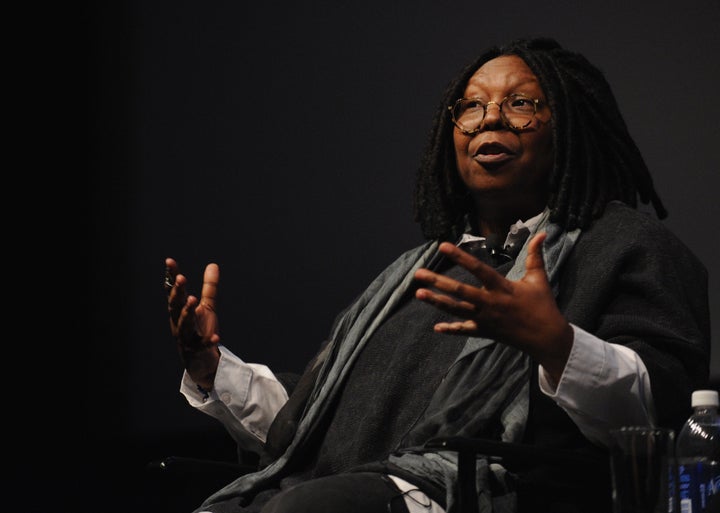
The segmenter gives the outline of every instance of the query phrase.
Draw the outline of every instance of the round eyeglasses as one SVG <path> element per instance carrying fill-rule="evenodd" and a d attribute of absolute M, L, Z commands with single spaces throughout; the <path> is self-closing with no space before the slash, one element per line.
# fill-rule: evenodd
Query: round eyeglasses
<path fill-rule="evenodd" d="M 508 128 L 519 130 L 528 127 L 535 117 L 540 100 L 531 98 L 521 94 L 512 94 L 507 96 L 499 102 L 486 102 L 480 98 L 459 98 L 454 105 L 447 107 L 451 113 L 453 123 L 465 134 L 470 135 L 478 132 L 486 114 L 489 105 L 494 104 L 498 106 L 501 119 Z"/>

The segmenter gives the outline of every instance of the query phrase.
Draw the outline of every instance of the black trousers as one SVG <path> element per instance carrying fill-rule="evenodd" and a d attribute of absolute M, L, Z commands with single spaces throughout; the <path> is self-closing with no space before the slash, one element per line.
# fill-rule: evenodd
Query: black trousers
<path fill-rule="evenodd" d="M 243 497 L 234 498 L 200 510 L 215 513 L 408 513 L 403 494 L 386 475 L 374 472 L 356 472 L 339 474 L 308 480 L 281 490 L 268 490 L 257 494 L 249 505 Z"/>

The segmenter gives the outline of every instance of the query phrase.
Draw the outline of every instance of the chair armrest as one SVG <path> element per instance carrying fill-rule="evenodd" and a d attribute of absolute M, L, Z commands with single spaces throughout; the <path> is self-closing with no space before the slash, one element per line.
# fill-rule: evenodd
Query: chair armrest
<path fill-rule="evenodd" d="M 160 459 L 151 461 L 148 465 L 148 470 L 154 470 L 168 472 L 193 473 L 196 472 L 231 472 L 238 475 L 256 470 L 256 467 L 235 463 L 216 460 L 194 458 L 175 456 L 170 456 Z"/>
<path fill-rule="evenodd" d="M 477 455 L 483 455 L 490 461 L 501 461 L 504 467 L 510 471 L 518 472 L 539 464 L 569 466 L 580 469 L 594 467 L 598 465 L 609 465 L 605 458 L 595 455 L 584 454 L 566 450 L 545 448 L 528 444 L 512 443 L 469 437 L 440 437 L 428 441 L 423 447 L 432 449 L 454 451 L 458 453 L 458 504 L 460 513 L 477 513 L 478 509 L 477 499 L 475 462 Z"/>
<path fill-rule="evenodd" d="M 167 456 L 146 463 L 141 482 L 145 511 L 155 511 L 167 513 L 182 513 L 187 511 L 188 505 L 199 504 L 210 495 L 242 475 L 259 470 L 257 465 L 228 461 L 178 456 Z"/>
<path fill-rule="evenodd" d="M 468 454 L 473 456 L 480 454 L 492 458 L 502 459 L 507 466 L 515 468 L 539 462 L 560 465 L 595 465 L 606 462 L 603 457 L 559 449 L 553 449 L 527 444 L 503 442 L 485 439 L 468 437 L 442 437 L 429 440 L 424 446 L 428 448 L 456 451 L 460 454 Z"/>

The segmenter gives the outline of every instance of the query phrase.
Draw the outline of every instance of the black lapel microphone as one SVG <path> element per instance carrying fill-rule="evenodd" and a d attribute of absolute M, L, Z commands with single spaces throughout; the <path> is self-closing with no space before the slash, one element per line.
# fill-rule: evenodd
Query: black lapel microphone
<path fill-rule="evenodd" d="M 514 257 L 506 252 L 504 246 L 504 238 L 496 234 L 491 234 L 484 240 L 484 248 L 489 255 L 493 266 L 497 267 L 505 263 L 512 261 Z"/>
<path fill-rule="evenodd" d="M 529 229 L 524 227 L 509 237 L 509 243 L 505 245 L 506 237 L 496 234 L 491 234 L 483 240 L 477 240 L 467 241 L 460 244 L 460 248 L 467 252 L 472 254 L 487 264 L 497 267 L 513 260 L 516 258 L 529 234 Z M 446 260 L 442 254 L 436 253 L 428 263 L 427 268 L 439 272 L 442 265 L 446 264 Z"/>
<path fill-rule="evenodd" d="M 489 265 L 496 267 L 512 260 L 514 258 L 506 252 L 503 247 L 504 239 L 500 236 L 495 234 L 491 234 L 484 239 L 472 240 L 464 242 L 460 245 L 461 249 L 471 254 L 480 260 Z"/>

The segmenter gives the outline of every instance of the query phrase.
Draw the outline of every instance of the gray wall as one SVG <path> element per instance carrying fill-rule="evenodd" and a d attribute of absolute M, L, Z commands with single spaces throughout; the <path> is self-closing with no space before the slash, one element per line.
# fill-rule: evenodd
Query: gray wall
<path fill-rule="evenodd" d="M 422 241 L 411 214 L 412 181 L 432 115 L 446 82 L 485 46 L 521 35 L 548 35 L 585 54 L 607 74 L 635 138 L 645 156 L 670 215 L 666 222 L 698 255 L 710 270 L 711 310 L 714 326 L 720 326 L 720 272 L 717 249 L 720 124 L 720 30 L 720 3 L 716 0 L 632 2 L 532 2 L 523 0 L 507 3 L 368 0 L 360 2 L 194 2 L 184 1 L 112 2 L 90 6 L 90 150 L 92 235 L 90 286 L 93 300 L 86 411 L 92 431 L 104 437 L 159 437 L 207 430 L 213 422 L 191 409 L 177 391 L 182 370 L 167 328 L 162 280 L 164 256 L 176 257 L 197 292 L 205 263 L 216 260 L 221 266 L 220 319 L 224 343 L 248 361 L 264 362 L 277 370 L 299 370 L 323 339 L 335 314 L 400 252 Z M 720 378 L 720 339 L 713 335 L 712 374 Z"/>

